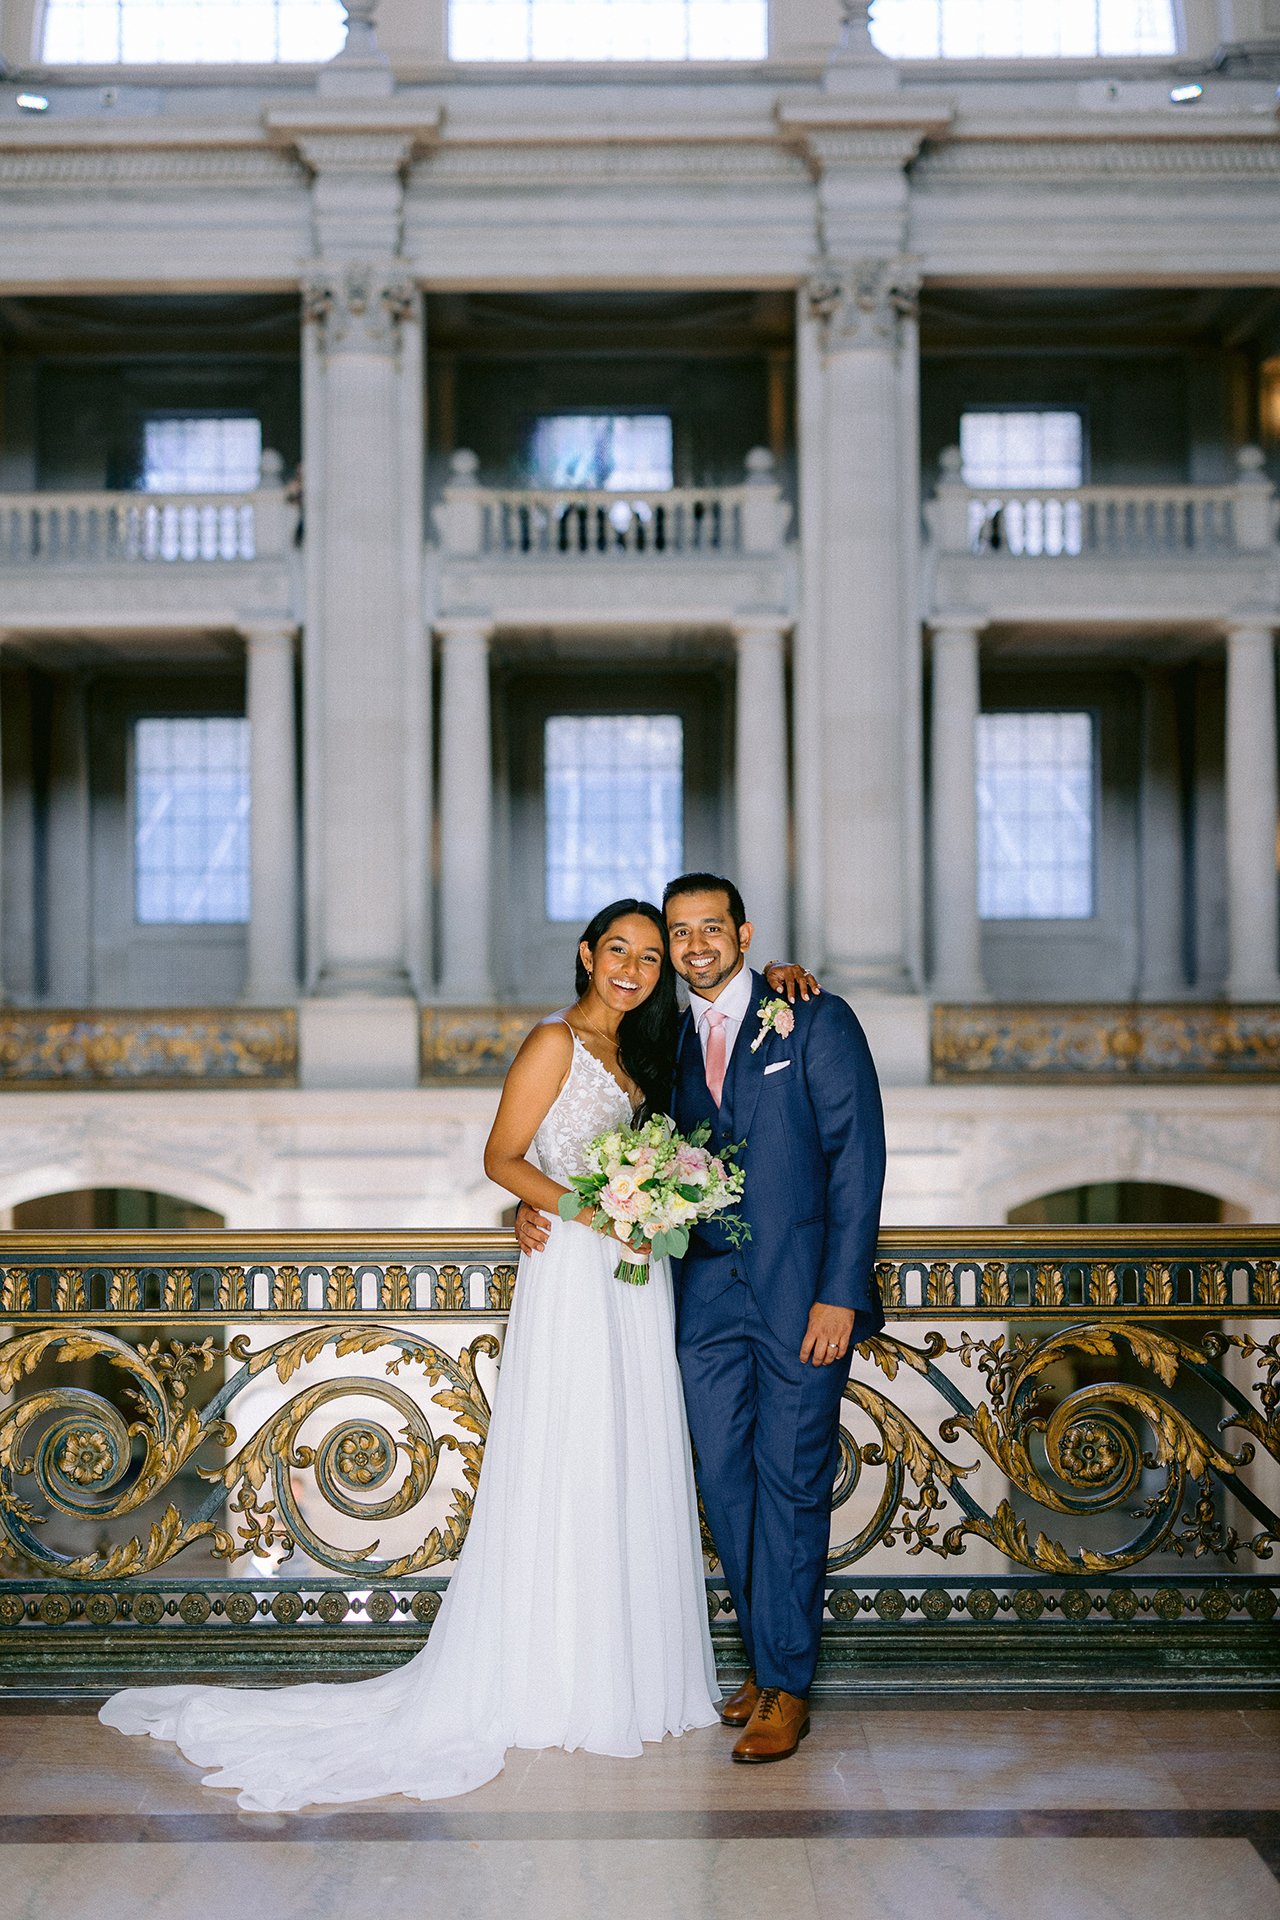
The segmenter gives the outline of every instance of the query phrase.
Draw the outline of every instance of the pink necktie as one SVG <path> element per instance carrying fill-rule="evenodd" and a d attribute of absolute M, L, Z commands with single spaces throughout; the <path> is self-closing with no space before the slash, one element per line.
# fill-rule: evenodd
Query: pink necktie
<path fill-rule="evenodd" d="M 705 1069 L 706 1083 L 717 1106 L 720 1106 L 726 1072 L 726 1036 L 724 1030 L 727 1018 L 725 1013 L 712 1009 L 705 1017 L 707 1031 L 705 1053 Z"/>

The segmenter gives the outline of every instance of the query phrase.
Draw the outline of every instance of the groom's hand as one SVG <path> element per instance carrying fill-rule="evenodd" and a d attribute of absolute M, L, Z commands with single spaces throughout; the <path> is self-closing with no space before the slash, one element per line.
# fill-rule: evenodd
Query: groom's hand
<path fill-rule="evenodd" d="M 832 1364 L 842 1359 L 847 1353 L 855 1322 L 854 1310 L 817 1302 L 811 1308 L 807 1327 L 800 1351 L 800 1362 L 819 1366 Z"/>
<path fill-rule="evenodd" d="M 551 1224 L 550 1217 L 522 1200 L 517 1209 L 514 1228 L 521 1251 L 530 1254 L 541 1252 L 545 1248 Z"/>

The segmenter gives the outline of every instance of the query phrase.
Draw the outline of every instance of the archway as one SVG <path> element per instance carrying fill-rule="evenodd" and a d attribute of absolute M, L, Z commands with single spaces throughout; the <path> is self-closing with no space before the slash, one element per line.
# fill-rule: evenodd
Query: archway
<path fill-rule="evenodd" d="M 55 1192 L 14 1204 L 11 1224 L 15 1230 L 34 1231 L 135 1229 L 170 1231 L 222 1229 L 226 1219 L 220 1213 L 174 1195 L 153 1190 L 121 1187 L 101 1187 Z"/>
<path fill-rule="evenodd" d="M 1220 1223 L 1234 1212 L 1217 1196 L 1199 1190 L 1166 1183 L 1132 1180 L 1087 1183 L 1046 1193 L 1009 1209 L 1007 1218 L 1010 1225 L 1106 1225 L 1205 1224 Z"/>

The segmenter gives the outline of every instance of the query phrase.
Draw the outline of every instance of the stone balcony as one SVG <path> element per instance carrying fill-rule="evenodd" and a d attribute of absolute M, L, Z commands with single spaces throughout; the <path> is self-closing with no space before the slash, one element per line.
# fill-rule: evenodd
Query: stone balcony
<path fill-rule="evenodd" d="M 1238 452 L 1238 478 L 1231 486 L 1089 486 L 1072 489 L 979 489 L 962 481 L 958 448 L 943 453 L 941 478 L 926 511 L 929 534 L 929 604 L 937 613 L 962 608 L 982 626 L 999 623 L 1225 622 L 1238 611 L 1280 606 L 1280 547 L 1277 543 L 1277 501 L 1258 448 L 1244 447 Z"/>
<path fill-rule="evenodd" d="M 289 615 L 295 596 L 293 577 L 297 512 L 284 491 L 280 455 L 266 451 L 258 489 L 223 493 L 42 492 L 0 494 L 0 570 L 6 627 L 25 633 L 54 633 L 66 627 L 103 633 L 133 629 L 235 629 L 248 620 Z"/>
<path fill-rule="evenodd" d="M 435 542 L 428 554 L 428 590 L 436 615 L 483 614 L 493 627 L 612 620 L 627 624 L 666 619 L 730 623 L 740 611 L 790 611 L 794 598 L 792 554 L 786 539 L 791 516 L 766 449 L 748 454 L 743 482 L 725 487 L 617 490 L 491 488 L 479 485 L 477 456 L 464 449 L 452 455 L 450 477 L 432 514 Z"/>

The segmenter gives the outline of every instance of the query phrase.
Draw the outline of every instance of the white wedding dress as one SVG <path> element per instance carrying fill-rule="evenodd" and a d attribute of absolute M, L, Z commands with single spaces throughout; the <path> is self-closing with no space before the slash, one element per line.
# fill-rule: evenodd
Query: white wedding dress
<path fill-rule="evenodd" d="M 397 1794 L 428 1801 L 469 1792 L 501 1771 L 507 1747 L 578 1749 L 614 1756 L 638 1756 L 644 1743 L 718 1719 L 689 1442 L 675 1352 L 670 1264 L 654 1263 L 647 1285 L 633 1287 L 614 1278 L 619 1248 L 585 1226 L 556 1220 L 543 1253 L 522 1257 L 470 1530 L 427 1645 L 403 1667 L 369 1680 L 265 1689 L 195 1686 L 126 1689 L 108 1700 L 99 1717 L 111 1727 L 173 1741 L 214 1786 L 237 1788 L 245 1809 L 278 1810 Z M 574 1035 L 571 1072 L 535 1138 L 536 1159 L 550 1177 L 567 1183 L 590 1139 L 631 1119 L 627 1096 Z"/>

